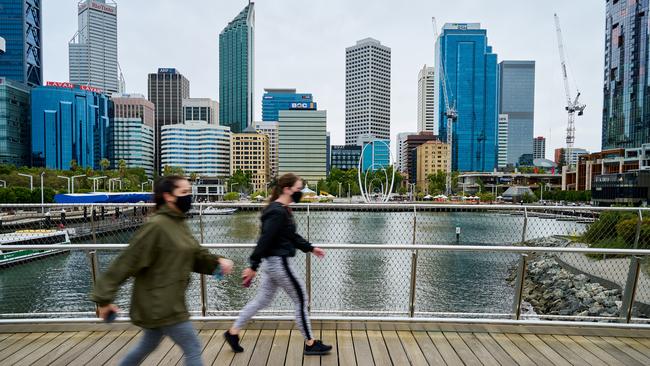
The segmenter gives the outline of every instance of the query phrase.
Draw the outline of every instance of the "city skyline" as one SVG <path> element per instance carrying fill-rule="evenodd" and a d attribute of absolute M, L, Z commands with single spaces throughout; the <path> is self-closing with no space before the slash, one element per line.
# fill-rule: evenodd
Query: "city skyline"
<path fill-rule="evenodd" d="M 602 122 L 602 75 L 604 48 L 605 2 L 593 7 L 593 2 L 579 1 L 566 4 L 560 1 L 526 4 L 510 1 L 497 1 L 489 6 L 471 1 L 460 1 L 442 8 L 438 2 L 422 2 L 413 4 L 421 15 L 413 16 L 412 8 L 400 7 L 389 2 L 368 11 L 367 3 L 348 4 L 336 1 L 316 4 L 309 8 L 291 7 L 292 1 L 270 3 L 257 1 L 254 120 L 261 120 L 261 97 L 264 88 L 287 87 L 310 91 L 319 102 L 319 108 L 328 110 L 328 128 L 332 133 L 332 144 L 342 144 L 344 140 L 345 82 L 345 48 L 366 37 L 376 38 L 393 50 L 391 91 L 391 137 L 394 145 L 396 133 L 416 130 L 417 72 L 423 63 L 433 64 L 433 36 L 430 17 L 436 16 L 440 25 L 446 22 L 480 22 L 489 31 L 490 43 L 498 49 L 500 59 L 518 60 L 529 59 L 537 62 L 535 117 L 535 135 L 547 136 L 548 151 L 563 146 L 566 117 L 553 19 L 553 12 L 560 14 L 572 70 L 587 104 L 586 114 L 577 121 L 577 136 L 575 146 L 594 151 L 600 149 L 600 134 Z M 156 8 L 145 8 L 149 16 L 143 19 L 144 4 L 119 2 L 118 36 L 120 51 L 120 61 L 126 80 L 127 92 L 146 93 L 146 75 L 159 67 L 176 67 L 184 71 L 193 83 L 192 97 L 218 98 L 218 33 L 246 5 L 246 1 L 210 4 L 190 0 L 184 3 L 161 1 Z M 44 40 L 44 60 L 45 80 L 67 81 L 67 42 L 76 29 L 76 1 L 43 4 Z M 310 42 L 295 42 L 296 29 L 301 30 L 301 38 Z M 501 9 L 508 7 L 508 17 Z M 518 27 L 518 32 L 512 32 L 512 27 Z M 201 7 L 203 11 L 195 12 L 196 7 Z M 277 57 L 288 54 L 292 57 Z"/>

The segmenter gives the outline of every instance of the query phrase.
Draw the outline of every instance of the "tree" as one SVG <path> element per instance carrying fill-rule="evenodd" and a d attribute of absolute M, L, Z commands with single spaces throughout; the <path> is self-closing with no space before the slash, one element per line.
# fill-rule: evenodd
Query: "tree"
<path fill-rule="evenodd" d="M 118 168 L 119 174 L 121 178 L 125 178 L 124 177 L 126 173 L 127 164 L 126 163 L 123 159 L 120 159 L 118 163 Z"/>
<path fill-rule="evenodd" d="M 252 179 L 252 173 L 249 171 L 236 170 L 233 175 L 229 178 L 227 183 L 228 185 L 227 189 L 233 189 L 230 187 L 238 186 L 240 192 L 245 191 L 247 192 L 249 187 L 250 187 L 250 183 Z"/>
<path fill-rule="evenodd" d="M 190 181 L 192 182 L 196 182 L 198 178 L 198 174 L 194 172 L 193 171 L 190 175 Z"/>
<path fill-rule="evenodd" d="M 427 176 L 428 186 L 428 190 L 430 194 L 436 195 L 444 192 L 446 188 L 446 179 L 447 173 L 439 169 L 435 174 L 430 174 Z"/>
<path fill-rule="evenodd" d="M 71 171 L 75 171 L 77 170 L 79 166 L 75 158 L 70 161 L 70 169 Z"/>
<path fill-rule="evenodd" d="M 100 162 L 100 166 L 103 172 L 109 168 L 110 164 L 109 160 L 105 158 L 102 158 Z"/>
<path fill-rule="evenodd" d="M 169 165 L 165 165 L 163 169 L 163 176 L 170 176 L 175 175 L 180 176 L 184 176 L 184 170 L 180 167 L 174 167 Z"/>
<path fill-rule="evenodd" d="M 240 196 L 239 193 L 235 192 L 228 192 L 223 196 L 224 201 L 238 201 Z"/>

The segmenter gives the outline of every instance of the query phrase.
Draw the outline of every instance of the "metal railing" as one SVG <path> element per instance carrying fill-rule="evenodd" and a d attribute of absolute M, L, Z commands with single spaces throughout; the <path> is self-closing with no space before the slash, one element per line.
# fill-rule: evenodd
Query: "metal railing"
<path fill-rule="evenodd" d="M 305 280 L 311 313 L 316 318 L 446 320 L 452 319 L 514 321 L 598 321 L 609 324 L 646 324 L 650 309 L 650 223 L 642 219 L 649 214 L 645 208 L 613 208 L 497 205 L 397 204 L 311 204 L 294 206 L 294 211 L 300 234 L 329 251 L 324 261 L 301 255 L 295 258 L 296 267 Z M 14 230 L 42 228 L 74 229 L 73 244 L 62 246 L 20 246 L 20 249 L 64 249 L 71 252 L 64 259 L 46 260 L 0 270 L 0 322 L 41 321 L 93 320 L 94 306 L 86 296 L 99 273 L 104 270 L 150 211 L 150 205 L 113 204 L 109 205 L 47 205 L 51 215 L 40 214 L 40 205 L 0 205 L 0 212 L 11 213 L 0 216 L 1 230 L 9 237 Z M 261 204 L 198 204 L 188 223 L 199 241 L 210 249 L 235 259 L 238 271 L 242 269 L 258 235 Z M 240 288 L 236 274 L 220 284 L 202 275 L 193 276 L 188 294 L 188 307 L 197 319 L 231 319 L 256 291 Z M 263 316 L 277 319 L 290 316 L 293 307 L 288 298 L 279 296 Z M 559 292 L 579 300 L 579 304 L 545 304 L 539 293 L 561 302 Z M 207 207 L 239 209 L 235 215 L 222 215 L 206 212 Z M 127 311 L 130 282 L 118 295 L 119 305 Z M 630 249 L 584 248 L 593 244 L 607 246 L 623 244 Z M 41 298 L 34 298 L 22 286 L 37 289 Z M 542 266 L 558 276 L 544 279 Z M 69 283 L 77 287 L 73 292 L 63 287 Z M 14 250 L 18 247 L 3 245 L 2 250 Z M 65 214 L 53 213 L 64 208 L 68 210 Z M 53 270 L 51 277 L 42 274 Z"/>

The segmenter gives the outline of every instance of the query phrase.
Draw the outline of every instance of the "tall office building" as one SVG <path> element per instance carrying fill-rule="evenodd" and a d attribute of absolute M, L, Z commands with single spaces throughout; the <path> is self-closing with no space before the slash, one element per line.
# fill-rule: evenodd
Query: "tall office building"
<path fill-rule="evenodd" d="M 108 145 L 106 139 L 109 122 L 110 99 L 98 89 L 82 85 L 80 86 L 65 82 L 48 82 L 47 85 L 34 88 L 31 93 L 31 119 L 32 123 L 31 136 L 32 166 L 37 167 L 44 167 L 49 169 L 70 170 L 72 159 L 80 167 L 100 170 L 100 160 L 108 157 Z"/>
<path fill-rule="evenodd" d="M 0 0 L 0 41 L 4 41 L 4 46 L 0 55 L 0 77 L 26 84 L 31 87 L 41 85 L 43 81 L 42 61 L 41 0 Z"/>
<path fill-rule="evenodd" d="M 606 5 L 605 54 L 604 77 L 604 101 L 602 123 L 602 149 L 625 148 L 634 148 L 650 142 L 650 95 L 647 88 L 648 70 L 650 63 L 647 56 L 650 45 L 650 34 L 649 25 L 650 5 L 648 0 L 634 1 L 625 0 L 621 1 L 609 0 Z"/>
<path fill-rule="evenodd" d="M 189 98 L 183 99 L 182 104 L 184 121 L 204 121 L 210 124 L 219 124 L 219 103 L 209 98 Z"/>
<path fill-rule="evenodd" d="M 526 154 L 533 154 L 534 108 L 535 70 L 535 61 L 502 61 L 499 65 L 499 115 L 508 115 L 508 130 L 507 163 L 516 165 L 521 157 Z"/>
<path fill-rule="evenodd" d="M 271 179 L 276 178 L 278 171 L 278 141 L 279 143 L 278 130 L 279 126 L 278 122 L 266 121 L 268 122 L 256 122 L 256 132 L 267 135 L 268 139 L 269 147 L 269 167 L 270 175 Z"/>
<path fill-rule="evenodd" d="M 398 171 L 403 174 L 407 174 L 407 139 L 409 135 L 413 135 L 417 133 L 411 132 L 403 132 L 397 134 L 396 159 L 395 165 L 397 170 Z"/>
<path fill-rule="evenodd" d="M 447 23 L 443 28 L 442 33 L 436 42 L 436 70 L 440 70 L 441 63 L 444 59 L 444 66 L 449 103 L 455 104 L 459 117 L 453 126 L 452 169 L 456 171 L 476 171 L 481 172 L 492 171 L 497 165 L 497 160 L 498 77 L 497 56 L 487 42 L 487 31 L 480 28 L 480 23 Z M 440 139 L 446 142 L 447 133 L 445 111 L 441 90 L 442 82 L 436 72 L 436 91 L 437 107 L 436 121 L 438 125 Z"/>
<path fill-rule="evenodd" d="M 29 166 L 31 162 L 30 140 L 31 132 L 30 88 L 25 84 L 10 80 L 4 77 L 0 77 L 0 164 L 10 164 L 18 167 L 25 166 Z"/>
<path fill-rule="evenodd" d="M 367 38 L 357 42 L 355 46 L 346 48 L 346 67 L 345 144 L 356 144 L 359 136 L 368 134 L 377 139 L 390 140 L 390 102 L 391 80 L 391 49 L 383 45 L 377 40 L 371 38 Z"/>
<path fill-rule="evenodd" d="M 543 136 L 539 136 L 533 139 L 533 158 L 536 159 L 544 159 L 546 150 L 545 151 L 546 145 L 545 147 L 546 140 Z"/>
<path fill-rule="evenodd" d="M 87 0 L 78 3 L 78 30 L 69 44 L 69 77 L 71 83 L 96 87 L 110 94 L 119 91 L 118 70 L 117 18 L 117 5 L 114 1 L 96 0 Z"/>
<path fill-rule="evenodd" d="M 306 180 L 313 186 L 321 179 L 326 179 L 326 111 L 308 110 L 284 110 L 279 112 L 279 147 L 278 176 L 287 173 L 295 173 Z"/>
<path fill-rule="evenodd" d="M 435 87 L 434 68 L 424 65 L 418 75 L 418 91 L 417 112 L 418 124 L 417 131 L 420 132 L 425 131 L 434 132 L 435 110 L 434 96 L 435 94 Z"/>
<path fill-rule="evenodd" d="M 251 173 L 251 178 L 252 192 L 265 190 L 268 188 L 267 184 L 270 180 L 269 157 L 269 143 L 267 134 L 259 133 L 251 126 L 242 132 L 232 134 L 231 147 L 231 161 L 230 174 L 232 175 L 239 170 Z M 246 191 L 249 187 L 238 187 L 239 192 Z M 234 187 L 227 187 L 232 190 Z"/>
<path fill-rule="evenodd" d="M 108 149 L 108 158 L 112 169 L 117 169 L 121 160 L 125 162 L 127 168 L 143 168 L 148 176 L 153 177 L 154 172 L 155 140 L 154 123 L 155 105 L 140 94 L 113 94 L 111 98 L 113 105 L 112 121 L 109 126 L 107 139 Z"/>
<path fill-rule="evenodd" d="M 266 88 L 262 101 L 262 121 L 278 121 L 278 112 L 281 110 L 300 109 L 300 107 L 305 107 L 301 109 L 317 109 L 317 105 L 313 100 L 312 94 L 308 93 L 297 93 L 295 89 L 276 89 Z"/>
<path fill-rule="evenodd" d="M 157 150 L 161 145 L 161 127 L 173 124 L 180 124 L 185 121 L 182 106 L 183 100 L 189 98 L 190 94 L 190 81 L 174 68 L 159 68 L 157 73 L 150 73 L 148 76 L 148 98 L 155 106 L 156 111 L 154 128 L 156 136 L 156 142 Z M 156 153 L 155 169 L 160 169 L 161 165 L 160 160 L 160 152 L 159 149 Z"/>
<path fill-rule="evenodd" d="M 367 139 L 369 140 L 363 140 L 362 144 L 362 155 L 361 153 L 362 161 L 361 168 L 363 172 L 370 170 L 375 171 L 390 167 L 390 140 Z"/>
<path fill-rule="evenodd" d="M 191 121 L 186 123 L 161 126 L 161 160 L 162 166 L 179 167 L 183 169 L 186 175 L 194 173 L 200 176 L 219 177 L 227 177 L 230 173 L 230 152 L 231 134 L 229 128 L 208 123 L 204 121 Z"/>
<path fill-rule="evenodd" d="M 508 124 L 508 114 L 499 114 L 498 118 L 497 141 L 498 145 L 497 150 L 497 166 L 502 169 L 508 165 L 508 131 L 509 133 Z"/>
<path fill-rule="evenodd" d="M 248 126 L 252 126 L 253 116 L 254 86 L 254 23 L 255 16 L 254 3 L 249 3 L 221 32 L 219 36 L 219 98 L 220 106 L 219 119 L 221 124 L 230 127 L 233 133 L 243 132 Z"/>
<path fill-rule="evenodd" d="M 327 132 L 326 135 L 326 175 L 329 176 L 331 168 L 331 139 L 330 132 Z"/>

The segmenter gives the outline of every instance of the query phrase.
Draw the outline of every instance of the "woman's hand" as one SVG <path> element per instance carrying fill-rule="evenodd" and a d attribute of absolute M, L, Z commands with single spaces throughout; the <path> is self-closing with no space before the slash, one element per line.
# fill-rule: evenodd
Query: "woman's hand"
<path fill-rule="evenodd" d="M 233 265 L 233 261 L 225 258 L 219 258 L 218 262 L 221 268 L 221 271 L 223 275 L 227 275 L 231 273 L 232 271 Z"/>
<path fill-rule="evenodd" d="M 322 248 L 316 247 L 315 246 L 311 252 L 319 258 L 323 258 L 325 256 L 325 252 Z"/>
<path fill-rule="evenodd" d="M 243 271 L 242 276 L 243 283 L 245 287 L 248 287 L 256 275 L 256 271 L 252 270 L 252 268 L 248 267 Z"/>
<path fill-rule="evenodd" d="M 110 313 L 115 313 L 119 312 L 119 308 L 116 305 L 112 304 L 108 304 L 108 305 L 98 307 L 98 316 L 102 319 L 106 320 Z"/>

